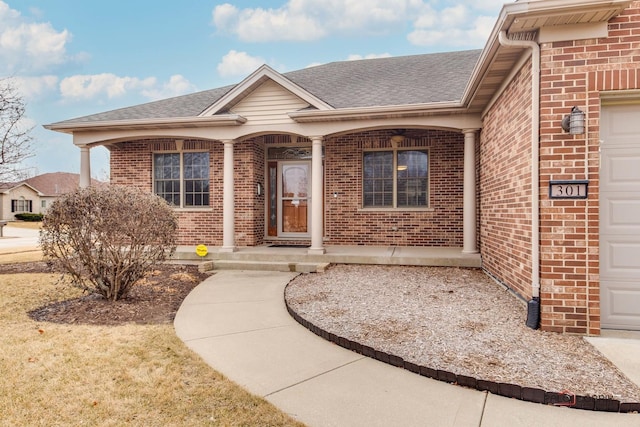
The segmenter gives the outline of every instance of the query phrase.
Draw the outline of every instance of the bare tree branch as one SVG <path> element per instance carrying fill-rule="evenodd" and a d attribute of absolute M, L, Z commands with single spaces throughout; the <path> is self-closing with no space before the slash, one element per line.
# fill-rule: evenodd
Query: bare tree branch
<path fill-rule="evenodd" d="M 32 128 L 25 125 L 25 120 L 26 106 L 23 99 L 20 95 L 11 79 L 5 78 L 0 80 L 0 181 L 18 181 L 25 178 L 26 170 L 23 165 L 23 161 L 32 156 L 32 138 L 30 135 Z"/>

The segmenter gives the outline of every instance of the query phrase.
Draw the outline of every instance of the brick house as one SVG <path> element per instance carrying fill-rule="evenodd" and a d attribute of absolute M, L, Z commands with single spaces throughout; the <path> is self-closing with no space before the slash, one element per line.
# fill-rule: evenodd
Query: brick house
<path fill-rule="evenodd" d="M 538 0 L 504 5 L 484 50 L 455 52 L 333 63 L 282 74 L 264 66 L 236 85 L 51 124 L 48 129 L 71 133 L 81 152 L 81 186 L 90 183 L 89 149 L 104 144 L 111 152 L 111 184 L 136 185 L 161 195 L 177 207 L 181 244 L 204 243 L 230 252 L 239 246 L 257 246 L 272 242 L 309 243 L 309 254 L 323 254 L 326 245 L 457 247 L 465 254 L 480 254 L 484 270 L 538 308 L 543 330 L 582 334 L 599 334 L 601 328 L 640 329 L 640 150 L 640 2 L 613 0 Z"/>

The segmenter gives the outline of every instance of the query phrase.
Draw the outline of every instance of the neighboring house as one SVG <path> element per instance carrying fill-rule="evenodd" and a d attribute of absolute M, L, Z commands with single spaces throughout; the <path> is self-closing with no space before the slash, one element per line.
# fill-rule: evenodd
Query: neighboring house
<path fill-rule="evenodd" d="M 601 328 L 640 329 L 640 2 L 613 0 L 524 0 L 505 5 L 483 50 L 445 53 L 333 63 L 281 74 L 265 65 L 236 85 L 51 124 L 48 129 L 72 134 L 81 156 L 81 185 L 90 185 L 89 149 L 104 144 L 111 152 L 111 183 L 138 186 L 161 195 L 175 205 L 180 220 L 180 244 L 206 243 L 225 251 L 272 242 L 300 241 L 310 244 L 309 253 L 323 254 L 325 245 L 366 245 L 456 247 L 471 256 L 480 253 L 484 270 L 534 304 L 540 296 L 541 328 L 550 331 L 599 335 Z"/>
<path fill-rule="evenodd" d="M 42 193 L 32 186 L 25 182 L 18 183 L 0 183 L 0 220 L 5 221 L 11 221 L 15 220 L 15 215 L 21 213 L 40 213 L 40 200 Z"/>
<path fill-rule="evenodd" d="M 38 203 L 40 207 L 38 212 L 44 214 L 52 202 L 62 195 L 74 191 L 79 188 L 80 175 L 75 173 L 59 172 L 42 174 L 25 180 L 24 182 L 37 189 L 41 194 Z M 93 179 L 91 179 L 91 184 L 95 186 L 101 186 L 106 185 L 104 182 Z"/>
<path fill-rule="evenodd" d="M 44 214 L 52 202 L 62 195 L 75 190 L 79 187 L 80 178 L 79 174 L 60 172 L 48 173 L 36 176 L 17 183 L 0 183 L 0 218 L 5 221 L 15 220 L 15 214 L 22 213 L 40 213 Z M 103 182 L 92 179 L 92 185 L 98 186 L 105 185 Z"/>

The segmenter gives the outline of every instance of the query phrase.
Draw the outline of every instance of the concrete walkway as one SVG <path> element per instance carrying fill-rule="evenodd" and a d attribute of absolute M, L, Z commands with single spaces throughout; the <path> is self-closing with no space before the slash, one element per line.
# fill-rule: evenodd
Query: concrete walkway
<path fill-rule="evenodd" d="M 288 414 L 310 426 L 542 426 L 617 426 L 640 426 L 640 415 L 596 412 L 548 406 L 520 401 L 435 381 L 368 358 L 325 341 L 302 327 L 289 316 L 284 305 L 284 287 L 297 274 L 291 273 L 252 271 L 220 271 L 195 288 L 184 301 L 175 318 L 175 328 L 178 336 L 212 367 L 251 392 L 265 398 Z"/>
<path fill-rule="evenodd" d="M 6 253 L 9 252 L 19 252 L 38 249 L 39 239 L 39 230 L 16 227 L 13 227 L 10 223 L 3 228 L 3 237 L 0 237 L 0 252 Z"/>

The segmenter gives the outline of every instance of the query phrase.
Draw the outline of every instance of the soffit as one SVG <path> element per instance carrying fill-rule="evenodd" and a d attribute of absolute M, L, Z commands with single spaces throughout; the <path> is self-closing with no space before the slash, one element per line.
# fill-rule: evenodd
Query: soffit
<path fill-rule="evenodd" d="M 507 3 L 503 8 L 467 88 L 465 98 L 470 112 L 479 112 L 483 111 L 523 55 L 528 53 L 528 48 L 505 47 L 500 45 L 498 41 L 498 34 L 502 31 L 506 31 L 510 38 L 537 40 L 537 33 L 540 28 L 567 25 L 606 22 L 618 15 L 630 4 L 631 0 L 587 1 L 565 0 L 538 0 L 538 1 Z"/>
<path fill-rule="evenodd" d="M 520 15 L 514 18 L 509 28 L 509 33 L 514 33 L 526 31 L 534 31 L 540 28 L 561 25 L 582 24 L 602 22 L 606 22 L 619 14 L 630 2 L 625 2 L 623 7 L 619 4 L 591 4 L 573 5 L 572 7 L 563 9 L 529 12 Z"/>

